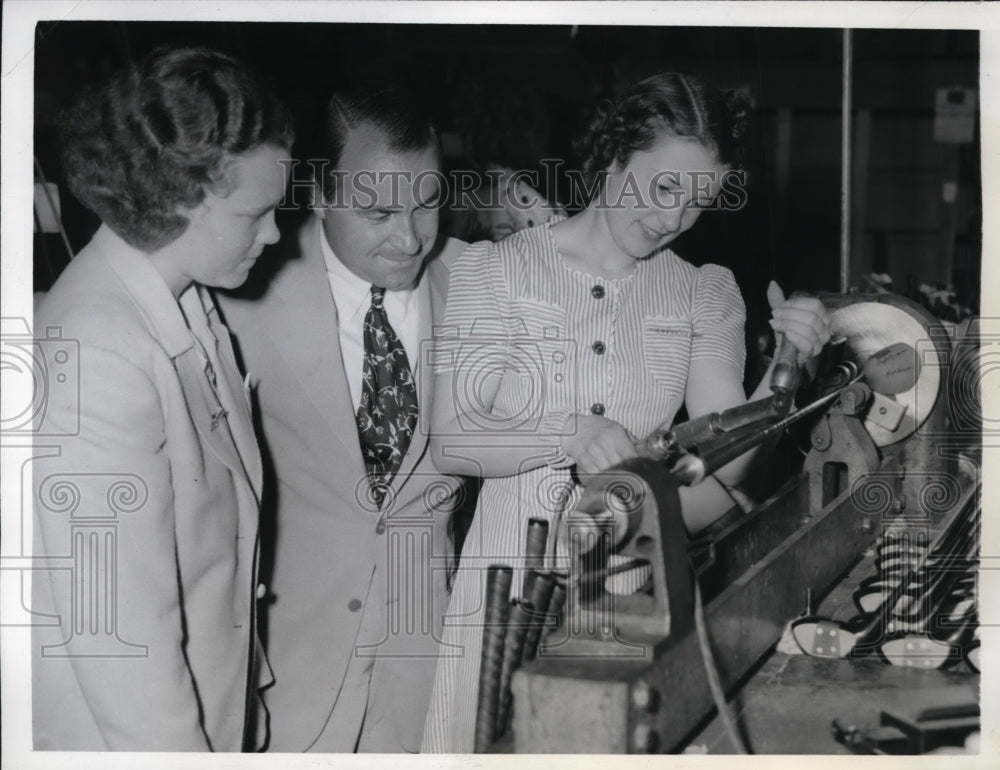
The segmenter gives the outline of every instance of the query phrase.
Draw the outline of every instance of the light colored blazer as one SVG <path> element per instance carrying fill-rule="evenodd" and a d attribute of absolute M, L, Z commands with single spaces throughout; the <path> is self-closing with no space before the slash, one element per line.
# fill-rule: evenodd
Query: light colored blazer
<path fill-rule="evenodd" d="M 264 559 L 272 548 L 273 568 L 263 577 L 269 588 L 265 642 L 276 682 L 264 695 L 270 715 L 270 751 L 301 751 L 314 747 L 329 751 L 354 751 L 362 729 L 380 732 L 365 748 L 383 751 L 418 751 L 436 663 L 442 615 L 446 607 L 445 568 L 450 552 L 445 529 L 460 482 L 435 471 L 426 446 L 432 398 L 430 363 L 422 351 L 416 374 L 420 422 L 381 513 L 367 499 L 368 482 L 360 448 L 352 400 L 341 357 L 337 318 L 321 248 L 320 219 L 310 215 L 304 225 L 281 242 L 288 257 L 261 297 L 217 296 L 221 311 L 236 339 L 238 354 L 256 389 L 266 463 L 273 467 L 274 500 L 265 499 L 263 517 L 275 516 L 273 541 L 268 535 L 270 523 L 262 524 Z M 425 269 L 418 287 L 422 349 L 431 339 L 431 324 L 442 320 L 448 281 L 448 265 L 466 244 L 450 238 Z"/>
<path fill-rule="evenodd" d="M 50 568 L 34 571 L 33 716 L 35 748 L 65 750 L 242 750 L 248 720 L 257 708 L 247 681 L 263 684 L 268 679 L 255 630 L 259 507 L 262 473 L 249 407 L 227 334 L 206 291 L 192 286 L 177 302 L 146 257 L 103 226 L 37 305 L 35 329 L 48 365 L 52 383 L 36 424 L 36 460 L 33 465 L 35 558 Z M 205 360 L 192 338 L 192 328 L 206 341 L 218 340 L 215 391 L 206 374 Z"/>

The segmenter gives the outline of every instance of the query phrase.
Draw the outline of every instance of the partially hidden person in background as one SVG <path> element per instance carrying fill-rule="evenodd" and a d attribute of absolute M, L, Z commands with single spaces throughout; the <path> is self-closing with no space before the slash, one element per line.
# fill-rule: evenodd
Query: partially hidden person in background
<path fill-rule="evenodd" d="M 277 682 L 264 694 L 270 714 L 271 752 L 417 752 L 427 711 L 447 595 L 448 521 L 461 489 L 459 480 L 435 470 L 426 445 L 433 400 L 429 367 L 422 351 L 444 314 L 449 265 L 466 244 L 438 235 L 438 212 L 444 193 L 438 133 L 419 98 L 399 87 L 375 84 L 332 94 L 309 165 L 317 170 L 318 196 L 303 226 L 282 243 L 288 247 L 277 272 L 260 291 L 218 296 L 225 318 L 237 339 L 238 352 L 255 385 L 274 495 L 266 514 L 275 518 L 268 586 L 267 649 Z"/>
<path fill-rule="evenodd" d="M 36 430 L 51 449 L 34 464 L 34 555 L 49 566 L 33 574 L 33 720 L 35 749 L 153 751 L 234 751 L 258 749 L 266 738 L 258 690 L 272 680 L 256 630 L 259 503 L 262 487 L 261 459 L 253 430 L 249 399 L 227 332 L 205 287 L 238 287 L 266 246 L 280 239 L 273 212 L 283 198 L 294 128 L 284 105 L 243 64 L 224 54 L 200 48 L 162 48 L 81 97 L 63 118 L 64 162 L 70 190 L 103 220 L 99 230 L 36 305 L 35 322 L 39 338 L 53 332 L 78 351 L 79 389 L 54 387 Z"/>
<path fill-rule="evenodd" d="M 466 538 L 445 626 L 445 648 L 461 652 L 441 659 L 423 742 L 424 751 L 467 752 L 473 751 L 486 570 L 494 562 L 515 566 L 515 595 L 529 517 L 554 522 L 574 506 L 581 490 L 571 474 L 594 474 L 636 455 L 636 443 L 660 425 L 669 425 L 683 403 L 691 418 L 744 403 L 744 303 L 730 270 L 710 264 L 697 268 L 675 255 L 668 244 L 694 224 L 703 209 L 721 204 L 728 172 L 738 167 L 738 144 L 747 121 L 747 106 L 688 75 L 665 73 L 637 83 L 614 104 L 606 104 L 589 129 L 586 171 L 593 195 L 587 207 L 575 216 L 521 231 L 499 243 L 477 243 L 461 254 L 452 271 L 447 313 L 439 334 L 431 447 L 439 470 L 485 476 L 472 526 Z M 769 289 L 773 329 L 793 341 L 803 360 L 818 353 L 829 337 L 828 318 L 819 300 L 803 296 L 785 300 L 776 284 Z M 687 529 L 698 531 L 733 506 L 715 479 L 681 493 Z M 748 463 L 743 457 L 717 474 L 728 482 L 736 482 Z M 750 399 L 768 396 L 768 375 Z"/>

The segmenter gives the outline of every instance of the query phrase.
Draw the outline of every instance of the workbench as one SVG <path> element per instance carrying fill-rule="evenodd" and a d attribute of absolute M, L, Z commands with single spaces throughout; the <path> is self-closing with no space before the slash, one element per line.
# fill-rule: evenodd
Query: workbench
<path fill-rule="evenodd" d="M 743 681 L 730 701 L 746 744 L 755 754 L 851 754 L 849 749 L 834 739 L 831 727 L 834 718 L 846 726 L 869 728 L 878 726 L 881 712 L 909 713 L 979 701 L 980 676 L 961 664 L 943 670 L 893 666 L 873 656 L 866 658 L 833 660 L 773 651 L 763 658 L 761 665 Z M 846 618 L 854 612 L 851 595 L 862 579 L 874 572 L 874 554 L 868 553 L 816 608 L 820 616 Z M 736 753 L 717 714 L 712 716 L 707 723 L 699 726 L 681 750 L 694 753 L 725 754 Z"/>

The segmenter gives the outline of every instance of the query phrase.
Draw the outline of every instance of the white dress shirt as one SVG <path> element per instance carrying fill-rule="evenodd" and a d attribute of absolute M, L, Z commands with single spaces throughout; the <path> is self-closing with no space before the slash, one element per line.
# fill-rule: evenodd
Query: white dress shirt
<path fill-rule="evenodd" d="M 352 273 L 335 255 L 320 227 L 319 238 L 334 302 L 336 308 L 343 365 L 348 381 L 355 413 L 360 402 L 364 360 L 364 320 L 371 304 L 371 284 Z M 417 376 L 419 353 L 419 320 L 418 293 L 415 288 L 385 292 L 383 304 L 389 322 L 404 348 L 415 380 Z"/>

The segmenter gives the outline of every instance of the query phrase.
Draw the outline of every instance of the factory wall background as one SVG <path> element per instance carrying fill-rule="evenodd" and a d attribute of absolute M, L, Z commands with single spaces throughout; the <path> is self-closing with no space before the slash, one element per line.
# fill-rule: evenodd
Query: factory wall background
<path fill-rule="evenodd" d="M 673 69 L 707 76 L 723 87 L 746 87 L 757 104 L 748 150 L 749 196 L 744 210 L 708 213 L 674 248 L 693 263 L 720 263 L 734 270 L 749 308 L 748 339 L 766 328 L 765 286 L 773 276 L 789 291 L 839 289 L 842 33 L 835 29 L 339 24 L 301 23 L 41 22 L 36 29 L 35 76 L 35 155 L 49 182 L 62 183 L 55 139 L 58 112 L 81 87 L 162 43 L 207 44 L 247 59 L 273 79 L 298 115 L 298 133 L 305 143 L 322 104 L 316 96 L 362 72 L 396 77 L 424 93 L 448 138 L 446 166 L 479 167 L 489 162 L 537 170 L 545 158 L 561 159 L 573 169 L 572 139 L 596 101 L 651 73 Z M 921 284 L 954 284 L 958 303 L 978 311 L 981 214 L 978 112 L 970 142 L 948 143 L 935 140 L 935 110 L 940 88 L 978 88 L 980 43 L 976 31 L 920 30 L 855 30 L 854 35 L 854 133 L 851 284 L 862 288 L 869 272 L 889 274 L 894 291 L 912 295 Z M 45 290 L 67 261 L 59 236 L 51 234 L 35 236 L 35 288 Z M 62 218 L 74 250 L 83 247 L 97 223 L 62 189 Z M 541 175 L 542 192 L 557 198 L 566 190 L 548 183 Z"/>

